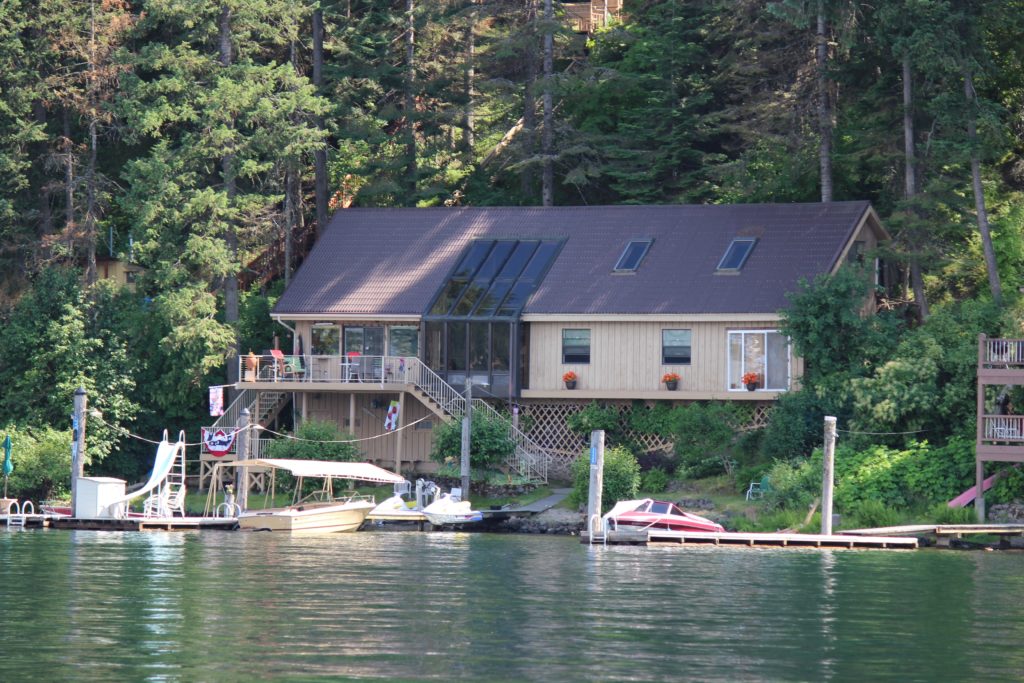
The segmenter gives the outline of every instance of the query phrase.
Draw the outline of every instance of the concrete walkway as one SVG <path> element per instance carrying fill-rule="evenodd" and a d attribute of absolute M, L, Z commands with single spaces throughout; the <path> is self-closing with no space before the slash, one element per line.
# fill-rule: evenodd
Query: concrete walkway
<path fill-rule="evenodd" d="M 499 510 L 482 510 L 483 516 L 494 517 L 492 516 L 503 517 L 515 514 L 521 515 L 528 514 L 532 515 L 541 513 L 554 507 L 564 500 L 571 493 L 572 489 L 568 488 L 561 488 L 559 489 L 554 489 L 551 495 L 524 506 L 513 508 L 506 508 Z"/>

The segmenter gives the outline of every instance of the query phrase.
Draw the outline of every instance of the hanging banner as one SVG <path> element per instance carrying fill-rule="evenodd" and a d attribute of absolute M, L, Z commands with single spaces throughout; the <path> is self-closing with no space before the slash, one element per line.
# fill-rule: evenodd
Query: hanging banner
<path fill-rule="evenodd" d="M 384 428 L 387 433 L 393 431 L 397 428 L 399 413 L 399 401 L 391 401 L 389 407 L 386 418 L 385 419 Z"/>
<path fill-rule="evenodd" d="M 216 417 L 224 414 L 224 390 L 223 386 L 215 386 L 209 388 L 209 407 L 210 415 Z"/>
<path fill-rule="evenodd" d="M 220 428 L 210 428 L 204 427 L 202 430 L 202 438 L 203 448 L 212 455 L 216 457 L 222 457 L 230 452 L 234 446 L 235 436 L 235 431 L 226 431 Z"/>

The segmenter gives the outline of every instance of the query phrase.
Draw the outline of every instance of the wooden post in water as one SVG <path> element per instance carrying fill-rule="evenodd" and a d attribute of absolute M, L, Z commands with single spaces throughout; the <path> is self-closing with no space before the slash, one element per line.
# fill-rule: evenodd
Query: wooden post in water
<path fill-rule="evenodd" d="M 821 531 L 822 535 L 832 535 L 832 520 L 834 473 L 834 453 L 836 437 L 836 417 L 827 415 L 824 419 L 824 445 Z"/>
<path fill-rule="evenodd" d="M 251 417 L 249 409 L 244 407 L 240 411 L 237 427 L 236 444 L 236 456 L 239 461 L 249 460 L 250 429 Z M 248 472 L 246 467 L 237 467 L 236 472 L 236 502 L 242 511 L 247 510 L 248 478 Z"/>
<path fill-rule="evenodd" d="M 594 523 L 595 517 L 598 521 L 601 515 L 602 505 L 603 472 L 605 441 L 605 430 L 594 430 L 591 435 L 590 460 L 590 473 L 587 516 L 587 532 L 592 540 L 596 531 L 601 532 L 600 523 Z"/>
<path fill-rule="evenodd" d="M 470 476 L 470 454 L 472 411 L 472 377 L 467 374 L 466 381 L 465 398 L 466 402 L 462 425 L 461 442 L 461 458 L 460 467 L 462 494 L 462 500 L 469 500 Z"/>
<path fill-rule="evenodd" d="M 73 436 L 71 470 L 71 479 L 72 515 L 77 517 L 78 481 L 84 474 L 86 416 L 87 402 L 87 393 L 83 386 L 74 391 L 73 400 L 73 409 L 72 420 Z"/>

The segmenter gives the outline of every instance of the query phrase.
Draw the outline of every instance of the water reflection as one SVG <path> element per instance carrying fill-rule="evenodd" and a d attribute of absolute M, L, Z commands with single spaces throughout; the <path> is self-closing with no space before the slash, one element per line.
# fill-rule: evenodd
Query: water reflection
<path fill-rule="evenodd" d="M 302 537 L 260 533 L 148 533 L 54 532 L 0 533 L 0 601 L 7 626 L 0 634 L 0 680 L 273 680 L 297 677 L 409 679 L 550 680 L 1008 680 L 1024 672 L 1024 658 L 1015 646 L 1024 634 L 1020 556 L 1000 553 L 901 552 L 587 547 L 570 538 L 470 534 L 368 533 Z"/>

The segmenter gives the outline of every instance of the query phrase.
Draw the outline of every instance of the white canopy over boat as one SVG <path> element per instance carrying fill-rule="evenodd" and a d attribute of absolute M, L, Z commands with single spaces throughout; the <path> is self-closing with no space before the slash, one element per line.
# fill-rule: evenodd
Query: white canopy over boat
<path fill-rule="evenodd" d="M 405 481 L 402 476 L 368 463 L 343 462 L 276 458 L 278 459 L 252 459 L 218 463 L 222 467 L 264 467 L 285 470 L 297 477 L 308 477 L 350 479 L 379 483 L 393 484 Z"/>

